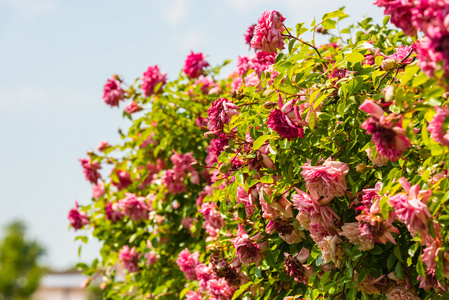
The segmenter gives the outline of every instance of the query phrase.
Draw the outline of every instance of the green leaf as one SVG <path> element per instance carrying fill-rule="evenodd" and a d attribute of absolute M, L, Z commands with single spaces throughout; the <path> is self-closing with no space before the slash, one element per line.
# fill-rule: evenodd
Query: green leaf
<path fill-rule="evenodd" d="M 330 30 L 336 28 L 336 22 L 334 20 L 330 19 L 327 19 L 322 22 L 322 27 L 328 30 Z"/>
<path fill-rule="evenodd" d="M 253 284 L 253 282 L 251 281 L 248 282 L 240 286 L 238 290 L 236 291 L 235 292 L 232 298 L 232 300 L 234 300 L 238 298 L 249 286 Z"/>
<path fill-rule="evenodd" d="M 346 61 L 347 61 L 354 64 L 359 62 L 363 60 L 364 60 L 365 57 L 363 55 L 358 52 L 352 52 L 351 54 L 346 57 Z"/>
<path fill-rule="evenodd" d="M 260 148 L 266 141 L 272 137 L 271 135 L 263 135 L 256 139 L 256 140 L 253 145 L 253 150 L 256 150 Z"/>
<path fill-rule="evenodd" d="M 421 254 L 418 258 L 418 260 L 416 264 L 416 269 L 419 275 L 422 275 L 420 276 L 424 278 L 426 277 L 425 273 L 425 269 L 421 258 Z"/>
<path fill-rule="evenodd" d="M 241 170 L 240 170 L 236 173 L 235 178 L 236 182 L 241 186 L 243 187 L 244 185 L 244 178 L 243 174 Z"/>
<path fill-rule="evenodd" d="M 339 18 L 344 18 L 349 16 L 342 11 L 343 8 L 341 8 L 339 9 L 329 13 L 324 14 L 322 19 L 324 20 L 338 17 Z"/>

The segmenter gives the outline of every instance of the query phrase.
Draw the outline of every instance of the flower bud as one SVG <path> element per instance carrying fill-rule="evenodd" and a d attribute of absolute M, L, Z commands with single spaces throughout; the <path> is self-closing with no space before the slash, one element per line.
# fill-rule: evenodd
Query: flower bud
<path fill-rule="evenodd" d="M 223 147 L 224 152 L 230 153 L 234 153 L 234 150 L 228 145 Z"/>
<path fill-rule="evenodd" d="M 226 164 L 222 164 L 219 168 L 220 173 L 225 174 L 223 173 L 227 173 L 231 165 L 230 163 L 224 163 Z"/>
<path fill-rule="evenodd" d="M 317 33 L 320 33 L 324 35 L 328 33 L 328 30 L 321 26 L 319 26 L 316 30 Z"/>
<path fill-rule="evenodd" d="M 210 140 L 215 139 L 216 137 L 216 135 L 214 131 L 209 131 L 205 133 L 204 132 L 204 137 Z"/>
<path fill-rule="evenodd" d="M 356 171 L 360 173 L 366 172 L 365 171 L 367 168 L 368 167 L 364 164 L 358 164 L 356 167 Z"/>
<path fill-rule="evenodd" d="M 385 59 L 381 64 L 381 66 L 382 70 L 386 71 L 390 71 L 394 69 L 399 67 L 400 66 L 396 60 L 392 59 Z"/>
<path fill-rule="evenodd" d="M 198 161 L 195 161 L 190 164 L 194 169 L 200 169 L 201 167 L 201 166 Z"/>
<path fill-rule="evenodd" d="M 269 109 L 273 108 L 276 104 L 275 102 L 268 101 L 266 102 L 265 102 L 263 106 L 264 106 L 265 109 Z"/>

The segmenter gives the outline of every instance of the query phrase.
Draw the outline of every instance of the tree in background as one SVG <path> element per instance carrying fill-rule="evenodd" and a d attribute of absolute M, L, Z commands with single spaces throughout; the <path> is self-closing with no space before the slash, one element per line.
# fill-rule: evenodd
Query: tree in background
<path fill-rule="evenodd" d="M 4 238 L 0 242 L 0 300 L 18 299 L 28 299 L 37 288 L 39 286 L 40 280 L 44 272 L 44 268 L 39 265 L 38 260 L 44 253 L 44 249 L 35 241 L 27 240 L 25 236 L 26 226 L 20 221 L 16 221 L 6 226 Z"/>

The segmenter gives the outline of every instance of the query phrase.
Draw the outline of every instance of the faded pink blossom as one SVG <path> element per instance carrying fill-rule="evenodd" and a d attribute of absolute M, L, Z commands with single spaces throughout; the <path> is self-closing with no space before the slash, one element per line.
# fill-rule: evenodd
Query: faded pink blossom
<path fill-rule="evenodd" d="M 216 132 L 222 131 L 224 124 L 229 124 L 230 120 L 232 116 L 238 114 L 239 107 L 237 106 L 231 101 L 225 98 L 219 98 L 211 104 L 211 106 L 208 110 L 208 116 L 209 120 L 208 125 L 209 130 Z"/>
<path fill-rule="evenodd" d="M 147 220 L 149 216 L 149 208 L 145 197 L 138 197 L 134 194 L 130 193 L 125 193 L 125 198 L 118 201 L 118 205 L 121 210 L 123 210 L 124 215 L 128 216 L 134 221 Z"/>
<path fill-rule="evenodd" d="M 436 259 L 437 259 L 439 251 L 441 247 L 441 242 L 438 240 L 432 239 L 431 243 L 427 243 L 427 247 L 423 250 L 422 259 L 422 260 L 426 265 L 429 269 L 431 269 L 435 270 L 437 267 Z"/>
<path fill-rule="evenodd" d="M 358 216 L 356 218 L 359 223 L 359 228 L 362 236 L 364 236 L 369 239 L 373 242 L 379 242 L 384 244 L 388 241 L 396 245 L 396 243 L 391 233 L 393 232 L 399 234 L 399 230 L 392 225 L 392 217 L 391 212 L 387 221 L 382 216 L 380 212 L 379 204 L 379 200 L 376 200 L 369 210 L 363 212 Z"/>
<path fill-rule="evenodd" d="M 289 244 L 294 244 L 298 243 L 306 238 L 304 233 L 304 229 L 300 230 L 296 227 L 300 227 L 297 221 L 288 219 L 280 218 L 276 218 L 270 220 L 267 225 L 267 233 L 271 234 L 277 231 L 279 235 L 283 240 Z M 298 224 L 295 226 L 294 224 Z"/>
<path fill-rule="evenodd" d="M 97 171 L 102 168 L 98 162 L 93 162 L 92 163 L 91 158 L 81 158 L 83 159 L 79 159 L 83 168 L 83 170 L 86 180 L 90 181 L 92 183 L 96 184 L 101 177 L 101 174 Z"/>
<path fill-rule="evenodd" d="M 190 179 L 193 184 L 199 184 L 199 176 L 196 170 L 192 167 L 191 163 L 192 163 L 196 161 L 194 157 L 192 152 L 181 154 L 175 152 L 170 158 L 170 159 L 174 165 L 173 167 L 173 171 L 178 174 L 179 174 L 179 177 L 184 177 L 186 173 L 190 173 L 191 176 Z"/>
<path fill-rule="evenodd" d="M 345 162 L 333 161 L 329 158 L 324 162 L 322 166 L 311 166 L 310 161 L 302 167 L 303 171 L 301 173 L 306 183 L 306 186 L 309 191 L 317 193 L 320 197 L 325 197 L 320 200 L 320 204 L 324 205 L 330 202 L 335 197 L 343 197 L 347 189 L 347 183 L 346 185 L 345 175 L 349 172 L 349 168 Z"/>
<path fill-rule="evenodd" d="M 195 81 L 194 85 L 196 86 L 200 85 L 201 86 L 200 88 L 201 92 L 205 95 L 207 95 L 211 89 L 215 86 L 215 82 L 211 79 L 207 77 L 203 77 Z M 193 90 L 192 91 L 193 93 Z"/>
<path fill-rule="evenodd" d="M 125 108 L 125 112 L 129 113 L 127 114 L 132 114 L 141 110 L 142 110 L 142 107 L 135 101 L 131 102 L 133 103 L 128 104 Z"/>
<path fill-rule="evenodd" d="M 413 290 L 405 286 L 396 286 L 386 294 L 388 300 L 422 300 L 416 294 Z"/>
<path fill-rule="evenodd" d="M 100 142 L 97 147 L 98 151 L 102 152 L 109 147 L 110 147 L 110 146 L 107 141 L 100 141 Z"/>
<path fill-rule="evenodd" d="M 112 223 L 116 223 L 119 219 L 122 219 L 122 215 L 121 211 L 120 211 L 117 203 L 114 203 L 108 202 L 105 208 L 105 210 L 106 218 L 112 222 Z"/>
<path fill-rule="evenodd" d="M 341 239 L 336 235 L 332 235 L 334 236 L 327 236 L 323 238 L 323 240 L 317 243 L 318 246 L 321 251 L 322 258 L 324 264 L 331 262 L 335 263 L 335 264 L 338 268 L 344 255 L 344 249 L 340 246 L 339 245 L 341 241 Z"/>
<path fill-rule="evenodd" d="M 296 282 L 301 282 L 307 285 L 309 277 L 313 274 L 313 268 L 304 263 L 306 262 L 308 255 L 309 257 L 309 252 L 306 248 L 302 248 L 300 252 L 299 252 L 294 255 L 288 253 L 284 253 L 285 258 L 284 261 L 284 267 L 286 272 L 289 276 L 293 277 Z"/>
<path fill-rule="evenodd" d="M 275 189 L 268 184 L 256 184 L 256 188 L 259 194 L 259 200 L 263 213 L 263 218 L 270 219 L 278 217 L 291 218 L 293 217 L 292 208 L 291 209 L 292 203 L 285 198 L 282 198 L 278 200 L 274 200 L 271 204 L 264 200 L 264 194 L 268 196 L 268 199 L 270 199 Z"/>
<path fill-rule="evenodd" d="M 361 234 L 358 222 L 354 222 L 352 223 L 346 223 L 342 226 L 342 230 L 341 235 L 345 236 L 352 244 L 360 245 L 359 249 L 362 251 L 368 251 L 375 247 L 373 241 L 364 235 Z"/>
<path fill-rule="evenodd" d="M 132 184 L 132 179 L 131 181 L 130 175 L 127 171 L 121 170 L 117 170 L 116 173 L 117 177 L 119 181 L 117 182 L 113 180 L 111 182 L 112 185 L 116 186 L 119 191 L 124 189 L 128 187 L 128 186 Z"/>
<path fill-rule="evenodd" d="M 188 291 L 186 294 L 186 300 L 202 300 L 201 293 L 193 291 Z"/>
<path fill-rule="evenodd" d="M 192 254 L 188 249 L 189 248 L 186 248 L 180 252 L 176 261 L 176 262 L 180 268 L 180 270 L 184 272 L 186 277 L 190 280 L 196 280 L 197 278 L 196 272 L 196 268 L 200 263 L 198 259 L 199 257 L 199 252 L 197 251 Z"/>
<path fill-rule="evenodd" d="M 224 278 L 221 278 L 217 279 L 212 279 L 208 281 L 207 286 L 210 293 L 216 300 L 231 300 L 233 295 L 235 291 Z"/>
<path fill-rule="evenodd" d="M 251 59 L 251 65 L 252 67 L 258 75 L 260 75 L 271 69 L 275 62 L 276 57 L 276 53 L 272 53 L 265 51 L 259 51 L 255 54 L 257 55 Z"/>
<path fill-rule="evenodd" d="M 292 140 L 299 137 L 303 138 L 303 130 L 302 126 L 298 125 L 290 120 L 285 114 L 281 112 L 281 110 L 275 108 L 271 112 L 268 118 L 267 127 L 271 128 L 283 138 L 287 138 L 287 140 Z"/>
<path fill-rule="evenodd" d="M 195 53 L 191 50 L 191 54 L 188 55 L 185 62 L 184 67 L 184 71 L 187 76 L 191 79 L 198 78 L 201 74 L 202 76 L 204 71 L 203 69 L 209 66 L 209 63 L 205 60 L 205 56 L 201 53 Z"/>
<path fill-rule="evenodd" d="M 132 247 L 131 250 L 128 245 L 125 245 L 119 252 L 119 258 L 120 260 L 123 264 L 124 268 L 128 270 L 128 272 L 133 273 L 138 271 L 139 269 L 138 263 L 139 261 L 139 255 L 136 251 L 136 247 Z"/>
<path fill-rule="evenodd" d="M 103 182 L 101 181 L 99 182 L 93 186 L 92 191 L 92 197 L 97 199 L 101 197 L 105 194 L 105 187 Z"/>
<path fill-rule="evenodd" d="M 231 240 L 236 250 L 236 255 L 242 263 L 246 266 L 249 264 L 254 262 L 258 266 L 262 259 L 261 249 L 259 245 L 252 240 L 246 232 L 243 227 L 239 224 L 238 226 L 237 237 Z"/>
<path fill-rule="evenodd" d="M 159 259 L 157 253 L 153 251 L 151 251 L 145 254 L 146 261 L 146 265 L 149 266 L 150 266 L 156 263 L 158 260 Z"/>
<path fill-rule="evenodd" d="M 219 156 L 223 151 L 224 147 L 228 145 L 229 143 L 229 138 L 225 137 L 221 137 L 219 138 L 213 139 L 210 144 L 207 148 L 207 153 L 208 153 L 205 161 L 208 166 L 212 166 L 213 164 L 218 162 L 218 158 Z"/>
<path fill-rule="evenodd" d="M 162 89 L 166 82 L 166 73 L 161 73 L 158 66 L 156 65 L 154 66 L 149 66 L 147 70 L 143 75 L 141 79 L 142 81 L 141 88 L 143 91 L 146 97 L 149 97 L 162 91 Z M 159 88 L 155 91 L 156 87 L 160 84 L 161 84 Z"/>
<path fill-rule="evenodd" d="M 124 100 L 124 90 L 120 87 L 121 83 L 121 81 L 117 79 L 116 75 L 112 75 L 110 79 L 108 79 L 103 89 L 103 97 L 104 102 L 112 107 L 114 106 L 118 106 L 120 101 Z"/>
<path fill-rule="evenodd" d="M 252 58 L 248 56 L 238 56 L 237 61 L 237 70 L 239 77 L 244 74 L 248 72 L 253 66 L 253 58 Z"/>
<path fill-rule="evenodd" d="M 254 35 L 251 41 L 251 47 L 264 51 L 268 52 L 273 53 L 277 52 L 277 49 L 284 49 L 284 44 L 282 34 L 284 27 L 283 23 L 286 19 L 279 12 L 273 10 L 269 11 L 265 11 L 259 19 L 257 24 L 254 30 Z"/>
<path fill-rule="evenodd" d="M 185 191 L 184 178 L 185 174 L 183 173 L 178 173 L 173 170 L 166 170 L 163 175 L 162 177 L 162 181 L 167 188 L 169 193 L 174 194 L 176 194 L 181 193 Z"/>
<path fill-rule="evenodd" d="M 245 207 L 247 216 L 251 216 L 255 211 L 256 203 L 258 196 L 258 192 L 254 189 L 250 189 L 247 194 L 244 187 L 238 186 L 237 189 L 237 194 L 236 199 L 237 203 L 243 203 Z"/>
<path fill-rule="evenodd" d="M 325 227 L 330 228 L 334 228 L 334 222 L 340 218 L 331 207 L 327 206 L 321 205 L 319 200 L 319 196 L 315 193 L 308 194 L 300 190 L 295 188 L 298 194 L 292 194 L 292 202 L 294 207 L 299 211 L 297 217 L 298 221 L 300 222 L 301 226 L 308 230 L 311 223 L 319 224 Z"/>
<path fill-rule="evenodd" d="M 376 153 L 376 155 L 373 160 L 373 148 L 375 147 L 373 147 L 365 150 L 370 161 L 371 161 L 377 166 L 382 167 L 387 165 L 389 161 L 390 161 L 388 157 L 384 156 L 379 153 Z"/>
<path fill-rule="evenodd" d="M 400 119 L 397 123 L 393 122 L 395 115 L 386 116 L 383 115 L 383 110 L 371 100 L 366 99 L 362 105 L 359 108 L 371 115 L 361 126 L 362 128 L 366 130 L 368 134 L 372 134 L 374 143 L 376 144 L 377 152 L 381 155 L 387 157 L 393 162 L 402 157 L 402 153 L 412 146 L 405 134 L 405 130 L 400 126 L 401 124 Z"/>
<path fill-rule="evenodd" d="M 406 194 L 397 194 L 390 197 L 389 201 L 394 208 L 398 219 L 405 223 L 408 229 L 412 234 L 416 233 L 421 234 L 428 231 L 428 224 L 432 217 L 426 203 L 431 194 L 431 190 L 420 190 L 419 185 L 411 186 L 407 180 L 403 177 L 399 179 L 399 181 L 406 192 Z"/>
<path fill-rule="evenodd" d="M 443 128 L 443 124 L 445 119 L 449 116 L 449 109 L 446 107 L 436 107 L 436 113 L 433 118 L 429 123 L 429 125 L 427 128 L 431 135 L 431 136 L 434 140 L 442 145 L 449 145 L 449 128 Z"/>
<path fill-rule="evenodd" d="M 79 210 L 78 203 L 79 202 L 75 201 L 75 207 L 69 211 L 68 219 L 72 227 L 76 230 L 80 229 L 86 225 L 90 223 L 86 213 L 82 211 Z"/>

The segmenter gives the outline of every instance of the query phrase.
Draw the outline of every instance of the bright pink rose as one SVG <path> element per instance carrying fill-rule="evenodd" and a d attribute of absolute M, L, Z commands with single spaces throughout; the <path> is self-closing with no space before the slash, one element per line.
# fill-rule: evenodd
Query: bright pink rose
<path fill-rule="evenodd" d="M 409 53 L 412 49 L 412 47 L 410 46 L 406 46 L 400 45 L 396 50 L 396 52 L 388 57 L 389 59 L 393 59 L 398 62 L 401 62 Z M 413 58 L 409 57 L 402 62 L 402 64 L 409 64 L 411 63 Z"/>
<path fill-rule="evenodd" d="M 377 0 L 373 3 L 380 7 L 385 7 L 384 14 L 387 15 L 391 15 L 391 23 L 398 27 L 402 29 L 406 35 L 412 36 L 416 35 L 417 29 L 413 26 L 412 21 L 412 15 L 413 1 L 411 0 L 396 1 L 388 0 Z"/>
<path fill-rule="evenodd" d="M 274 65 L 276 57 L 276 54 L 265 51 L 260 51 L 256 53 L 256 57 L 252 58 L 251 61 L 251 65 L 252 67 L 258 75 L 267 71 Z"/>
<path fill-rule="evenodd" d="M 176 261 L 176 262 L 180 268 L 180 270 L 184 272 L 186 277 L 190 280 L 196 280 L 197 278 L 196 272 L 196 268 L 200 263 L 198 259 L 199 257 L 199 253 L 198 251 L 192 254 L 188 249 L 189 248 L 186 248 L 180 252 Z"/>
<path fill-rule="evenodd" d="M 83 170 L 86 180 L 90 181 L 92 183 L 96 184 L 101 177 L 100 173 L 97 171 L 102 168 L 98 162 L 94 162 L 92 163 L 90 158 L 82 158 L 84 159 L 79 159 L 83 168 Z"/>
<path fill-rule="evenodd" d="M 401 122 L 399 121 L 395 123 L 390 119 L 394 119 L 394 116 L 383 116 L 383 110 L 378 105 L 371 100 L 365 100 L 363 104 L 359 108 L 371 115 L 361 126 L 362 128 L 366 130 L 368 134 L 372 134 L 374 143 L 375 143 L 379 154 L 388 158 L 393 162 L 402 157 L 402 153 L 412 146 L 405 134 L 405 130 L 401 126 Z"/>
<path fill-rule="evenodd" d="M 75 207 L 69 211 L 68 219 L 72 227 L 76 230 L 80 229 L 85 226 L 89 224 L 89 220 L 86 213 L 82 211 L 79 211 L 79 209 L 77 201 L 75 201 Z"/>
<path fill-rule="evenodd" d="M 330 202 L 335 197 L 340 197 L 344 196 L 347 189 L 347 183 L 346 185 L 345 175 L 349 172 L 349 168 L 345 162 L 332 161 L 330 157 L 324 162 L 322 166 L 311 166 L 309 161 L 305 166 L 302 166 L 303 171 L 301 173 L 306 183 L 306 187 L 310 192 L 314 192 L 324 198 L 320 200 L 320 204 L 324 205 Z"/>
<path fill-rule="evenodd" d="M 437 107 L 436 109 L 436 113 L 433 118 L 429 123 L 428 130 L 430 132 L 431 136 L 434 140 L 442 145 L 449 145 L 449 128 L 443 128 L 443 124 L 445 119 L 449 116 L 449 109 L 445 107 Z"/>
<path fill-rule="evenodd" d="M 218 162 L 218 158 L 219 156 L 223 151 L 224 147 L 228 145 L 229 143 L 229 139 L 225 137 L 220 137 L 222 138 L 213 139 L 210 143 L 210 144 L 207 148 L 207 153 L 208 153 L 205 161 L 208 166 L 212 166 L 213 164 Z"/>
<path fill-rule="evenodd" d="M 162 181 L 167 188 L 169 193 L 174 194 L 176 194 L 181 193 L 185 191 L 184 179 L 185 175 L 184 173 L 180 173 L 170 169 L 165 171 L 162 177 Z"/>
<path fill-rule="evenodd" d="M 142 110 L 142 107 L 135 101 L 131 102 L 133 103 L 128 104 L 125 108 L 125 112 L 129 113 L 127 114 L 132 114 L 141 110 Z"/>
<path fill-rule="evenodd" d="M 133 183 L 128 172 L 127 171 L 119 170 L 116 173 L 117 176 L 119 181 L 118 182 L 114 181 L 111 181 L 111 184 L 115 186 L 116 186 L 119 191 L 126 188 Z"/>
<path fill-rule="evenodd" d="M 100 182 L 93 186 L 92 193 L 92 197 L 97 199 L 101 197 L 105 194 L 105 187 L 103 182 L 101 180 Z"/>
<path fill-rule="evenodd" d="M 229 285 L 225 278 L 221 278 L 217 279 L 213 279 L 209 280 L 207 285 L 210 293 L 215 299 L 220 300 L 231 300 L 235 290 L 231 287 Z"/>
<path fill-rule="evenodd" d="M 108 79 L 103 89 L 103 97 L 104 102 L 112 107 L 114 106 L 118 106 L 119 105 L 119 101 L 124 100 L 124 91 L 120 86 L 121 83 L 120 80 L 117 80 L 115 75 L 114 75 L 109 79 Z"/>
<path fill-rule="evenodd" d="M 132 247 L 131 250 L 128 245 L 125 245 L 119 252 L 119 258 L 120 260 L 123 264 L 124 268 L 128 270 L 129 273 L 133 273 L 138 271 L 139 269 L 138 263 L 139 261 L 139 255 L 136 251 L 136 247 Z"/>
<path fill-rule="evenodd" d="M 102 152 L 109 147 L 110 147 L 110 146 L 107 141 L 101 141 L 97 147 L 98 151 Z"/>
<path fill-rule="evenodd" d="M 191 50 L 191 54 L 188 55 L 185 62 L 184 67 L 184 71 L 187 76 L 191 79 L 198 78 L 201 74 L 202 76 L 204 71 L 203 69 L 209 66 L 209 63 L 205 60 L 205 56 L 201 53 L 195 53 Z"/>
<path fill-rule="evenodd" d="M 256 24 L 252 24 L 254 25 L 249 26 L 246 33 L 244 35 L 245 39 L 245 43 L 249 45 L 251 48 L 251 41 L 254 35 L 254 31 L 256 26 Z"/>
<path fill-rule="evenodd" d="M 224 124 L 229 124 L 230 120 L 231 120 L 232 116 L 238 114 L 239 107 L 237 106 L 231 101 L 225 98 L 219 98 L 211 104 L 211 106 L 208 110 L 208 116 L 209 120 L 208 125 L 209 130 L 215 132 L 219 132 L 223 130 Z"/>
<path fill-rule="evenodd" d="M 254 30 L 254 35 L 251 41 L 251 46 L 256 49 L 273 53 L 277 52 L 277 49 L 284 49 L 284 44 L 282 34 L 284 27 L 283 23 L 285 19 L 279 12 L 272 10 L 270 11 L 265 11 L 259 19 L 257 24 Z"/>
<path fill-rule="evenodd" d="M 271 112 L 268 118 L 267 127 L 271 128 L 277 133 L 278 133 L 281 138 L 287 138 L 289 141 L 299 137 L 303 138 L 303 128 L 290 120 L 285 114 L 281 112 L 281 110 L 275 108 Z"/>
<path fill-rule="evenodd" d="M 161 73 L 158 66 L 153 66 L 149 66 L 147 70 L 143 75 L 141 79 L 142 81 L 141 88 L 143 91 L 146 97 L 150 97 L 151 95 L 156 94 L 162 91 L 162 89 L 166 82 L 166 73 Z M 161 83 L 163 84 L 156 90 L 156 86 Z"/>
<path fill-rule="evenodd" d="M 123 210 L 124 215 L 130 217 L 133 221 L 148 220 L 149 214 L 148 216 L 149 207 L 146 201 L 146 197 L 138 197 L 134 194 L 130 193 L 125 193 L 125 198 L 118 201 L 118 205 L 121 210 Z"/>
<path fill-rule="evenodd" d="M 399 220 L 405 223 L 411 234 L 417 233 L 421 234 L 428 231 L 428 224 L 432 216 L 426 203 L 431 194 L 431 190 L 420 190 L 419 185 L 411 186 L 407 180 L 403 176 L 399 181 L 403 187 L 407 194 L 397 194 L 390 197 L 389 201 L 395 209 L 395 212 Z"/>
<path fill-rule="evenodd" d="M 246 266 L 253 262 L 258 266 L 262 259 L 261 248 L 257 243 L 253 242 L 257 237 L 250 238 L 242 226 L 239 223 L 238 228 L 237 237 L 231 240 L 236 250 L 236 255 L 239 260 Z"/>
<path fill-rule="evenodd" d="M 248 56 L 238 56 L 237 61 L 237 72 L 239 76 L 239 77 L 244 74 L 248 72 L 253 66 L 252 58 L 251 58 Z"/>
<path fill-rule="evenodd" d="M 200 287 L 202 287 L 204 291 L 207 287 L 207 282 L 211 279 L 216 278 L 215 273 L 214 275 L 212 268 L 209 266 L 204 265 L 206 264 L 201 263 L 197 265 L 195 269 L 196 275 L 199 282 Z"/>
<path fill-rule="evenodd" d="M 113 203 L 109 202 L 108 203 L 105 208 L 106 218 L 112 222 L 112 223 L 116 223 L 119 219 L 122 219 L 122 214 L 120 211 L 117 203 Z"/>

